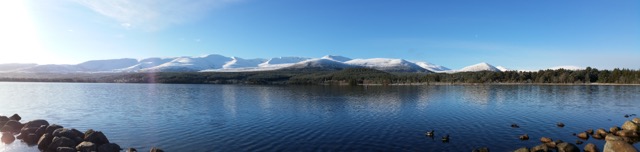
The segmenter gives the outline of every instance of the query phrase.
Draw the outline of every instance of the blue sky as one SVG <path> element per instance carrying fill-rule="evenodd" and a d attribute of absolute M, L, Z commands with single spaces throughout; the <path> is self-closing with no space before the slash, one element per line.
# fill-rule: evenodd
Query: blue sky
<path fill-rule="evenodd" d="M 481 1 L 475 0 L 419 1 L 400 1 L 308 0 L 197 0 L 185 1 L 163 0 L 60 0 L 56 1 L 14 0 L 0 2 L 0 17 L 4 24 L 0 29 L 1 50 L 0 63 L 76 64 L 84 61 L 97 59 L 196 56 L 208 54 L 217 54 L 247 58 L 265 58 L 287 56 L 320 57 L 326 55 L 340 55 L 352 58 L 401 58 L 413 61 L 425 61 L 455 69 L 481 62 L 505 66 L 512 69 L 539 69 L 565 65 L 602 68 L 623 68 L 640 69 L 640 0 L 569 0 L 565 1 L 549 0 L 526 1 L 512 0 Z"/>

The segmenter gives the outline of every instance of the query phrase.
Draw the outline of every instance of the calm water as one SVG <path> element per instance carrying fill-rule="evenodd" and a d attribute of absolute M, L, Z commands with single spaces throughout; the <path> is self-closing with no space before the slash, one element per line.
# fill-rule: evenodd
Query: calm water
<path fill-rule="evenodd" d="M 592 128 L 607 128 L 624 123 L 624 114 L 640 113 L 640 86 L 419 86 L 376 86 L 364 87 L 310 86 L 268 86 L 212 85 L 148 84 L 87 84 L 65 83 L 0 83 L 0 115 L 20 114 L 24 120 L 43 119 L 68 127 L 83 130 L 91 128 L 105 132 L 109 139 L 123 147 L 133 147 L 145 152 L 153 145 L 169 151 L 469 151 L 475 147 L 487 146 L 493 151 L 513 150 L 523 146 L 538 146 L 541 135 L 574 143 L 577 138 L 570 134 Z M 30 147 L 18 141 L 8 145 L 0 143 L 0 151 L 38 151 L 36 147 Z M 424 137 L 424 132 L 432 129 L 436 130 L 436 139 Z M 450 143 L 443 143 L 438 139 L 445 134 L 451 135 Z M 528 133 L 532 140 L 518 141 L 518 135 Z M 604 141 L 591 139 L 584 143 L 592 142 L 602 149 Z M 555 122 L 564 122 L 567 126 L 561 129 L 555 126 Z M 511 123 L 518 123 L 522 128 L 510 128 Z"/>

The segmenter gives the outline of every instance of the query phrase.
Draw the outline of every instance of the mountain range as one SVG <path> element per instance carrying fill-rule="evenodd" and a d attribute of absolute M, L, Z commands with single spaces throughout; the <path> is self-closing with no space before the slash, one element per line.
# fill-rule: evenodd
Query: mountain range
<path fill-rule="evenodd" d="M 126 58 L 120 59 L 96 60 L 87 61 L 79 64 L 47 64 L 43 65 L 33 64 L 0 64 L 0 72 L 7 73 L 120 73 L 143 72 L 233 72 L 256 71 L 263 71 L 283 69 L 303 69 L 307 68 L 320 69 L 343 69 L 348 68 L 363 67 L 390 72 L 447 73 L 483 71 L 495 71 L 497 72 L 509 70 L 501 66 L 496 67 L 484 62 L 468 66 L 458 70 L 453 70 L 446 67 L 426 62 L 414 62 L 402 59 L 386 58 L 353 59 L 341 56 L 329 55 L 318 58 L 294 57 L 279 57 L 267 59 L 247 59 L 236 57 L 231 57 L 215 54 L 211 55 L 188 57 L 153 58 L 139 59 Z"/>

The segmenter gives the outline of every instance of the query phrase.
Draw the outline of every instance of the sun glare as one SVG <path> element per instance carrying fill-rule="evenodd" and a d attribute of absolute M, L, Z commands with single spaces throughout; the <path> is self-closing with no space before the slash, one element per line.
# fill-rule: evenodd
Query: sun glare
<path fill-rule="evenodd" d="M 29 13 L 27 2 L 20 0 L 4 0 L 0 2 L 0 20 L 2 23 L 0 26 L 0 51 L 1 49 L 0 58 L 0 63 L 39 63 L 48 62 L 44 51 L 38 38 L 37 29 Z"/>

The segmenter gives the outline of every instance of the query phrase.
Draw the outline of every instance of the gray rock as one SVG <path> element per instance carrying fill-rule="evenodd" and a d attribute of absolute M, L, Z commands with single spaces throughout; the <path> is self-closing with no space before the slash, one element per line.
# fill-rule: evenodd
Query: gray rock
<path fill-rule="evenodd" d="M 47 126 L 49 125 L 48 121 L 40 119 L 36 119 L 38 120 L 33 120 L 26 123 L 25 123 L 24 127 L 28 128 L 35 127 L 33 128 L 38 128 L 43 125 Z"/>
<path fill-rule="evenodd" d="M 32 145 L 37 144 L 38 140 L 39 140 L 38 136 L 34 133 L 29 133 L 24 139 L 24 140 L 28 145 Z"/>
<path fill-rule="evenodd" d="M 38 137 L 41 137 L 46 131 L 47 126 L 43 125 L 42 125 L 35 131 L 37 132 L 35 132 Z"/>
<path fill-rule="evenodd" d="M 1 141 L 4 143 L 11 143 L 16 140 L 15 139 L 15 138 L 12 133 L 8 132 L 3 132 L 2 134 Z"/>
<path fill-rule="evenodd" d="M 603 148 L 603 152 L 638 152 L 638 150 L 634 147 L 628 143 L 624 141 L 624 139 L 620 137 L 613 135 L 610 134 L 605 137 L 606 142 Z"/>
<path fill-rule="evenodd" d="M 50 134 L 48 133 L 44 133 L 46 134 L 43 134 L 40 138 L 38 142 L 38 147 L 40 150 L 44 150 L 48 148 L 49 144 L 50 145 L 53 138 L 54 137 Z"/>
<path fill-rule="evenodd" d="M 94 143 L 86 141 L 85 141 L 83 142 L 82 142 L 76 146 L 76 149 L 80 152 L 88 152 L 97 151 L 97 145 L 94 144 Z"/>
<path fill-rule="evenodd" d="M 0 132 L 9 132 L 18 133 L 21 129 L 23 125 L 19 122 L 14 120 L 10 120 L 6 122 L 4 126 Z M 4 128 L 8 126 L 11 128 Z"/>
<path fill-rule="evenodd" d="M 150 150 L 150 152 L 164 152 L 164 151 L 156 147 L 152 147 Z"/>
<path fill-rule="evenodd" d="M 64 128 L 59 128 L 55 130 L 52 135 L 56 137 L 66 137 L 70 139 L 74 139 L 79 136 L 70 129 Z"/>
<path fill-rule="evenodd" d="M 56 152 L 76 152 L 76 149 L 75 149 L 71 147 L 58 147 L 56 150 Z"/>
<path fill-rule="evenodd" d="M 101 145 L 104 144 L 109 143 L 109 141 L 105 135 L 101 132 L 99 131 L 95 131 L 91 129 L 90 129 L 85 132 L 84 142 L 85 141 L 89 141 L 97 145 Z"/>
<path fill-rule="evenodd" d="M 621 128 L 624 130 L 629 130 L 635 132 L 639 132 L 640 130 L 640 126 L 637 124 L 631 121 L 625 121 L 625 122 L 622 126 Z"/>
<path fill-rule="evenodd" d="M 585 152 L 600 152 L 600 151 L 596 146 L 595 144 L 589 143 L 586 145 L 585 144 L 584 151 Z"/>
<path fill-rule="evenodd" d="M 0 116 L 0 122 L 5 122 L 11 120 L 6 116 Z"/>
<path fill-rule="evenodd" d="M 558 152 L 580 152 L 580 149 L 575 145 L 570 143 L 562 142 L 564 143 L 559 143 L 557 146 L 557 148 Z"/>
<path fill-rule="evenodd" d="M 78 144 L 76 142 L 71 139 L 70 139 L 66 137 L 53 137 L 51 144 L 48 147 L 49 150 L 54 151 L 59 147 L 74 147 Z"/>
<path fill-rule="evenodd" d="M 18 134 L 18 139 L 22 139 L 26 137 L 27 135 L 31 133 L 36 133 L 34 132 L 38 129 L 34 127 L 23 127 L 21 130 L 19 136 Z"/>
<path fill-rule="evenodd" d="M 17 114 L 15 114 L 10 117 L 8 118 L 11 120 L 20 121 L 21 119 L 21 117 Z"/>
<path fill-rule="evenodd" d="M 47 127 L 45 131 L 45 133 L 49 133 L 49 134 L 53 135 L 53 132 L 57 129 L 62 128 L 64 127 L 56 124 L 52 124 L 48 126 Z"/>
<path fill-rule="evenodd" d="M 118 151 L 122 150 L 120 146 L 114 143 L 107 143 L 105 144 L 104 144 L 100 146 L 99 145 L 98 151 L 101 152 L 120 152 Z"/>

